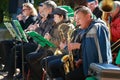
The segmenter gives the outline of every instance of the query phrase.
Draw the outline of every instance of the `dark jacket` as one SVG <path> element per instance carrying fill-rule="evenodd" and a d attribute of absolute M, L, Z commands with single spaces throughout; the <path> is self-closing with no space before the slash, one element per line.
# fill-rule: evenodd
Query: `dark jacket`
<path fill-rule="evenodd" d="M 100 7 L 96 7 L 94 11 L 93 10 L 93 14 L 98 18 L 101 18 L 102 16 L 102 11 L 98 8 Z"/>
<path fill-rule="evenodd" d="M 37 18 L 37 16 L 29 16 L 25 21 L 21 20 L 22 21 L 19 21 L 23 29 L 23 30 L 27 29 L 29 25 L 35 22 Z"/>
<path fill-rule="evenodd" d="M 44 22 L 40 21 L 39 24 L 39 26 L 35 31 L 42 35 L 43 36 L 46 34 L 44 33 L 49 33 L 52 29 L 54 23 L 53 18 L 54 17 L 50 15 L 49 14 L 47 18 Z"/>

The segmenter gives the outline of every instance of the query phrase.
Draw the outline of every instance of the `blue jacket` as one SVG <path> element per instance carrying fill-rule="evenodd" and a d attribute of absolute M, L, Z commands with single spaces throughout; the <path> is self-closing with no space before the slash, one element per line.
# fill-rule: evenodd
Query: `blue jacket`
<path fill-rule="evenodd" d="M 102 20 L 98 19 L 97 20 L 93 20 L 90 25 L 85 31 L 85 35 L 83 36 L 82 43 L 82 47 L 81 45 L 82 51 L 83 64 L 84 74 L 87 75 L 88 75 L 88 69 L 90 64 L 93 63 L 111 63 L 112 61 L 111 49 L 110 44 L 109 33 L 108 29 L 106 25 Z"/>

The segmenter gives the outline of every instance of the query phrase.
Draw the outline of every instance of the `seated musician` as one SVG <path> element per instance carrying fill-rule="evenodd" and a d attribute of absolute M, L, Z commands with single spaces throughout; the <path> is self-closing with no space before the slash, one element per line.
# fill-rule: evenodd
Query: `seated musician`
<path fill-rule="evenodd" d="M 84 76 L 86 77 L 88 74 L 88 69 L 90 64 L 93 63 L 110 63 L 112 62 L 112 58 L 110 46 L 109 33 L 106 25 L 102 20 L 98 19 L 93 19 L 92 13 L 90 9 L 87 7 L 83 6 L 76 10 L 76 22 L 79 23 L 80 26 L 82 30 L 81 35 L 78 36 L 83 36 L 80 38 L 82 39 L 78 41 L 80 42 L 68 43 L 68 50 L 71 51 L 77 49 L 81 50 L 80 51 L 79 54 L 80 58 L 74 63 L 75 69 L 66 75 L 64 76 L 60 74 L 59 73 L 59 72 L 63 73 L 63 67 L 59 66 L 62 65 L 65 63 L 61 63 L 61 59 L 58 60 L 58 59 L 50 61 L 47 65 L 48 71 L 48 72 L 52 78 L 62 77 L 63 79 L 66 78 L 68 79 L 66 80 L 84 80 Z M 80 70 L 78 71 L 77 69 L 79 68 Z M 49 59 L 48 60 L 49 62 Z M 77 70 L 77 73 L 76 71 Z"/>
<path fill-rule="evenodd" d="M 20 21 L 20 25 L 21 25 L 23 30 L 25 30 L 28 26 L 36 21 L 37 17 L 37 11 L 34 6 L 30 3 L 25 3 L 22 5 L 22 9 L 23 9 L 21 14 L 17 16 L 19 23 Z M 2 59 L 1 57 L 2 61 L 1 59 L 2 62 L 5 66 L 3 71 L 8 71 L 9 61 L 10 61 L 11 49 L 15 44 L 15 40 L 13 39 L 11 40 L 6 40 L 0 41 L 0 52 Z M 22 42 L 20 41 L 16 41 L 16 44 Z M 24 19 L 23 17 L 24 14 Z"/>
<path fill-rule="evenodd" d="M 36 19 L 38 15 L 38 14 L 35 8 L 34 8 L 31 10 L 32 7 L 35 7 L 33 5 L 29 3 L 24 3 L 23 6 L 22 13 L 17 16 L 18 19 L 23 29 L 23 30 L 27 29 L 29 25 L 33 23 L 35 20 L 36 22 Z M 30 5 L 31 7 L 31 8 L 29 8 Z M 35 16 L 36 16 L 36 17 L 35 18 Z M 28 5 L 29 5 L 29 6 L 28 6 Z"/>

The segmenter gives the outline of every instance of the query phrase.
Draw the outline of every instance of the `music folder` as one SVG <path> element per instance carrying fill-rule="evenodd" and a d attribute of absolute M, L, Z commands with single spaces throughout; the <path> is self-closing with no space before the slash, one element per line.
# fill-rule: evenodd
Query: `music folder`
<path fill-rule="evenodd" d="M 26 35 L 20 24 L 18 20 L 13 20 L 13 26 L 14 24 L 16 28 L 19 35 L 22 41 L 23 40 L 24 42 L 28 42 L 27 36 Z"/>
<path fill-rule="evenodd" d="M 27 32 L 26 32 L 28 36 L 32 37 L 34 40 L 35 41 L 39 44 L 41 44 L 39 45 L 43 47 L 47 46 L 52 47 L 56 47 L 54 44 L 46 39 L 41 35 L 34 31 L 29 31 Z"/>
<path fill-rule="evenodd" d="M 11 23 L 7 22 L 4 23 L 4 24 L 14 39 L 15 38 L 17 40 L 21 41 L 21 39 L 16 29 L 15 30 L 15 26 L 14 28 Z"/>

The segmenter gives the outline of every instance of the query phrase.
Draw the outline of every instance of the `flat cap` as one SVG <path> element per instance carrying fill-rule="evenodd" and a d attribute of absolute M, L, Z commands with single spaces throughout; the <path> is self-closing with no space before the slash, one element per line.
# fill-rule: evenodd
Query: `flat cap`
<path fill-rule="evenodd" d="M 67 15 L 67 10 L 66 10 L 63 8 L 56 8 L 53 12 L 53 14 L 63 15 Z"/>

